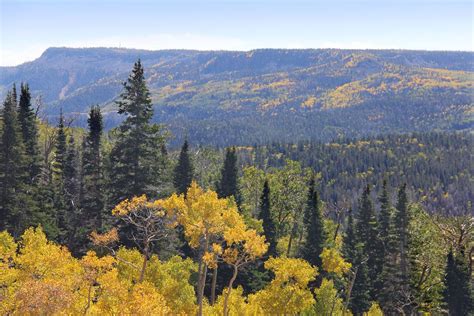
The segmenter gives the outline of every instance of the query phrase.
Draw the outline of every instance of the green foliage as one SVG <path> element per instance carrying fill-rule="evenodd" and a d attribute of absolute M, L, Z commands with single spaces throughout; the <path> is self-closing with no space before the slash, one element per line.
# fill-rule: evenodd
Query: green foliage
<path fill-rule="evenodd" d="M 173 184 L 178 194 L 182 194 L 187 192 L 187 190 L 190 186 L 194 176 L 193 175 L 194 170 L 191 159 L 189 153 L 188 145 L 188 141 L 186 139 L 182 146 L 180 154 L 178 159 L 178 163 L 174 170 L 173 180 Z"/>
<path fill-rule="evenodd" d="M 150 124 L 150 120 L 153 114 L 153 110 L 149 91 L 146 85 L 143 68 L 139 59 L 135 64 L 128 80 L 124 84 L 124 89 L 117 104 L 119 108 L 118 113 L 127 116 L 121 124 L 114 132 L 114 144 L 110 156 L 110 169 L 108 173 L 110 178 L 110 202 L 113 206 L 123 199 L 144 194 L 144 193 L 155 197 L 158 193 L 157 187 L 160 182 L 160 172 L 161 146 L 164 140 L 161 127 L 155 124 Z"/>
<path fill-rule="evenodd" d="M 240 196 L 238 190 L 238 177 L 237 156 L 235 147 L 226 149 L 224 164 L 221 171 L 221 177 L 219 182 L 217 185 L 217 192 L 219 197 L 223 198 L 233 196 L 238 203 L 240 200 Z"/>
<path fill-rule="evenodd" d="M 303 259 L 304 259 L 314 266 L 318 267 L 321 272 L 322 268 L 321 254 L 325 245 L 326 237 L 323 220 L 321 212 L 321 204 L 317 193 L 315 189 L 315 180 L 312 179 L 309 186 L 307 202 L 304 217 L 304 221 L 306 236 L 305 240 L 301 248 L 301 254 Z"/>
<path fill-rule="evenodd" d="M 474 310 L 474 300 L 471 285 L 471 279 L 464 253 L 460 253 L 455 256 L 451 250 L 447 256 L 447 262 L 444 282 L 446 288 L 444 292 L 444 300 L 451 315 L 470 315 Z"/>
<path fill-rule="evenodd" d="M 271 212 L 270 191 L 269 184 L 266 179 L 263 186 L 263 190 L 260 201 L 260 213 L 259 218 L 262 222 L 263 232 L 269 245 L 267 255 L 271 257 L 277 257 L 277 249 L 276 229 L 275 224 L 273 220 Z"/>

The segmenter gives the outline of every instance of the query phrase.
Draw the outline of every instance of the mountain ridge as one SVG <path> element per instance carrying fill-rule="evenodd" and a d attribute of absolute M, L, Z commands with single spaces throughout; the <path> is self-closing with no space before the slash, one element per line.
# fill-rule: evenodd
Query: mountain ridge
<path fill-rule="evenodd" d="M 424 130 L 472 130 L 473 112 L 474 52 L 391 50 L 290 49 L 260 49 L 247 51 L 149 50 L 118 48 L 73 48 L 51 47 L 35 60 L 13 67 L 0 67 L 0 94 L 1 98 L 14 82 L 28 82 L 34 96 L 42 95 L 45 115 L 54 119 L 60 108 L 67 114 L 77 116 L 76 123 L 84 126 L 86 113 L 91 105 L 98 103 L 106 114 L 107 127 L 114 127 L 119 121 L 114 103 L 134 62 L 140 57 L 145 67 L 145 74 L 155 108 L 155 121 L 167 124 L 178 139 L 185 133 L 201 135 L 194 141 L 220 144 L 245 143 L 271 141 L 277 136 L 292 139 L 327 138 L 319 134 L 328 128 L 340 131 L 330 133 L 331 137 L 367 135 L 386 132 L 378 124 L 383 123 L 394 131 L 406 132 Z M 229 127 L 249 131 L 259 136 L 245 136 L 241 139 L 216 140 L 214 136 L 206 136 L 205 131 L 214 128 L 225 130 L 225 126 L 219 127 L 224 120 Z M 315 123 L 325 125 L 316 130 L 307 127 Z"/>

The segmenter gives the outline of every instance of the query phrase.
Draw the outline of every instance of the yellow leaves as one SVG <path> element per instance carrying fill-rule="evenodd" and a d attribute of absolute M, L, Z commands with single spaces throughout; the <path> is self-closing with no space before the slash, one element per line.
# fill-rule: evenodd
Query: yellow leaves
<path fill-rule="evenodd" d="M 250 305 L 257 304 L 263 309 L 263 314 L 280 314 L 284 311 L 285 314 L 296 314 L 304 311 L 311 307 L 314 303 L 313 295 L 307 286 L 310 281 L 314 280 L 317 274 L 317 269 L 302 259 L 288 258 L 270 258 L 265 264 L 265 268 L 273 271 L 275 275 L 274 279 L 267 287 L 253 295 L 248 296 Z"/>
<path fill-rule="evenodd" d="M 304 287 L 308 285 L 308 283 L 314 280 L 318 273 L 317 268 L 310 265 L 309 263 L 302 259 L 296 258 L 269 258 L 265 263 L 265 268 L 273 271 L 275 275 L 275 279 L 271 283 L 281 285 L 288 283 L 294 283 L 301 287 Z"/>
<path fill-rule="evenodd" d="M 337 249 L 333 248 L 324 248 L 320 256 L 322 260 L 322 268 L 326 271 L 331 273 L 335 273 L 337 276 L 341 277 L 345 273 L 349 271 L 352 265 L 344 260 L 340 253 Z"/>
<path fill-rule="evenodd" d="M 374 302 L 371 306 L 369 310 L 369 311 L 364 313 L 364 316 L 382 316 L 384 315 L 383 312 L 378 304 L 379 303 Z"/>
<path fill-rule="evenodd" d="M 127 199 L 120 202 L 112 211 L 113 216 L 123 216 L 145 209 L 149 209 L 154 211 L 157 216 L 166 216 L 162 209 L 160 201 L 149 201 L 145 194 L 140 196 L 136 196 L 131 199 Z"/>
<path fill-rule="evenodd" d="M 94 245 L 100 246 L 103 247 L 111 244 L 119 240 L 118 232 L 116 228 L 114 227 L 109 231 L 103 234 L 100 234 L 95 231 L 91 232 L 90 238 Z"/>
<path fill-rule="evenodd" d="M 217 267 L 217 261 L 215 256 L 216 255 L 210 252 L 205 252 L 202 258 L 204 263 L 209 267 L 212 269 L 218 268 Z"/>
<path fill-rule="evenodd" d="M 337 290 L 334 286 L 334 282 L 325 278 L 322 281 L 321 286 L 314 291 L 316 296 L 316 303 L 314 307 L 314 311 L 316 315 L 328 315 L 335 316 L 352 315 L 349 311 L 345 310 L 343 300 L 337 296 Z"/>
<path fill-rule="evenodd" d="M 172 313 L 170 309 L 171 308 L 167 307 L 165 298 L 159 293 L 153 285 L 147 282 L 143 282 L 134 286 L 132 291 L 128 300 L 128 313 L 132 314 L 145 315 L 164 315 Z"/>

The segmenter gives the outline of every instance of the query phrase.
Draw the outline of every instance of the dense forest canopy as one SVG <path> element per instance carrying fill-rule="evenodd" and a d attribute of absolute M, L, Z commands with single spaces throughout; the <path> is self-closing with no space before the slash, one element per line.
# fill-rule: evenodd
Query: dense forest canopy
<path fill-rule="evenodd" d="M 168 150 L 170 134 L 165 126 L 153 123 L 153 99 L 142 63 L 137 60 L 115 104 L 122 119 L 116 128 L 106 132 L 100 106 L 90 106 L 86 129 L 71 127 L 71 120 L 61 112 L 54 126 L 40 120 L 33 105 L 29 85 L 12 86 L 5 95 L 0 120 L 0 308 L 1 314 L 71 314 L 100 315 L 130 314 L 267 315 L 272 314 L 309 315 L 414 315 L 419 313 L 469 315 L 473 312 L 474 220 L 472 206 L 472 135 L 468 133 L 423 133 L 336 140 L 329 142 L 270 143 L 258 146 L 217 148 L 196 146 L 190 137 L 184 141 L 180 150 Z"/>

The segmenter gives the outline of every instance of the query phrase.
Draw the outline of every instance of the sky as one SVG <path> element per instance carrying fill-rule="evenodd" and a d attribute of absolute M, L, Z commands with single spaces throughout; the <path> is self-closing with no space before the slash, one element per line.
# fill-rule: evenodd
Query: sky
<path fill-rule="evenodd" d="M 153 0 L 62 0 L 0 0 L 0 66 L 10 66 L 37 59 L 47 47 L 116 47 L 150 49 L 247 50 L 259 48 L 341 48 L 447 50 L 474 51 L 474 14 L 473 1 L 469 0 L 255 0 Z"/>

